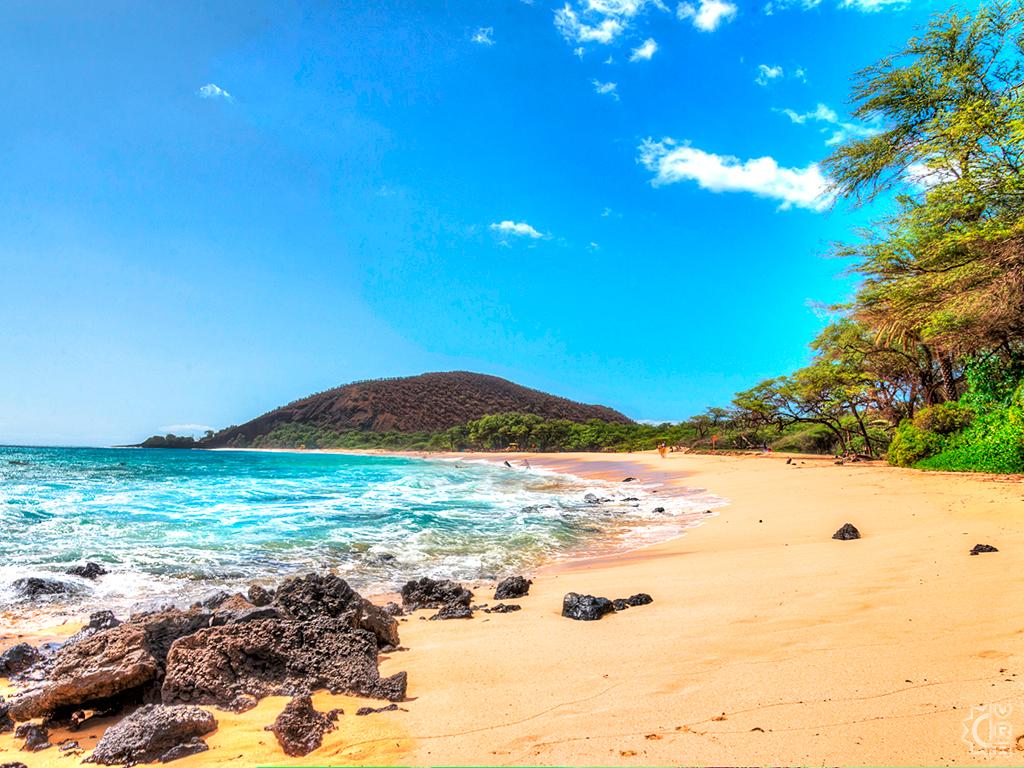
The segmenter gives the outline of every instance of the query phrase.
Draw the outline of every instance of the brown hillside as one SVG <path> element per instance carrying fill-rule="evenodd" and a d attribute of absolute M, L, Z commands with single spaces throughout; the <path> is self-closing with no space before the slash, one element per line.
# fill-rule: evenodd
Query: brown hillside
<path fill-rule="evenodd" d="M 240 426 L 225 429 L 203 444 L 207 447 L 248 444 L 257 436 L 266 434 L 282 425 L 296 422 L 340 431 L 407 432 L 437 432 L 490 414 L 515 412 L 535 414 L 547 418 L 583 422 L 594 418 L 617 423 L 632 423 L 630 419 L 619 412 L 603 406 L 583 404 L 525 387 L 495 376 L 461 372 L 429 373 L 411 377 L 358 382 L 309 396 L 272 411 Z"/>

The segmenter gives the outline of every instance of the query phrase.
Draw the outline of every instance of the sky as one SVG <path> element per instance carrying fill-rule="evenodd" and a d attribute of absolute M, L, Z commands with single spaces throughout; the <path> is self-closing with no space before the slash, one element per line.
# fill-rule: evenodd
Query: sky
<path fill-rule="evenodd" d="M 0 349 L 0 444 L 107 445 L 240 423 L 290 400 L 354 380 L 457 369 L 486 372 L 578 400 L 610 405 L 637 419 L 676 420 L 730 401 L 733 393 L 808 362 L 808 344 L 828 319 L 820 307 L 847 299 L 854 286 L 843 262 L 826 257 L 831 243 L 848 239 L 882 212 L 829 201 L 822 161 L 837 145 L 881 128 L 849 117 L 852 73 L 897 49 L 943 5 L 920 0 L 664 0 L 480 0 L 461 2 L 16 2 L 0 18 Z"/>

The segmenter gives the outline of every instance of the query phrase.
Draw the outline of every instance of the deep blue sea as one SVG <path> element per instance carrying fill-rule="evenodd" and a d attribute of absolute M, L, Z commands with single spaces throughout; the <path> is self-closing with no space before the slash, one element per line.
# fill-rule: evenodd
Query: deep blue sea
<path fill-rule="evenodd" d="M 71 582 L 77 594 L 51 599 L 50 610 L 77 613 L 102 607 L 126 610 L 193 601 L 223 588 L 239 588 L 253 581 L 276 582 L 286 575 L 311 569 L 333 568 L 358 588 L 371 593 L 391 590 L 412 576 L 431 575 L 467 580 L 498 577 L 529 569 L 538 563 L 611 546 L 631 546 L 676 534 L 720 501 L 700 494 L 669 495 L 638 483 L 601 483 L 519 466 L 513 468 L 482 462 L 329 454 L 121 449 L 0 447 L 0 610 L 20 605 L 11 583 L 26 576 L 55 576 Z M 68 566 L 88 560 L 103 564 L 111 573 L 94 582 L 63 575 Z M 597 504 L 586 501 L 587 493 L 610 500 Z"/>

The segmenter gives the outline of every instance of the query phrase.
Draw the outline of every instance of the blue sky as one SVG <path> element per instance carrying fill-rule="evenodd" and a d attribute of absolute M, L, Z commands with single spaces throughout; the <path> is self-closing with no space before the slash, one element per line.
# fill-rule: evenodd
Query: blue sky
<path fill-rule="evenodd" d="M 190 425 L 227 426 L 308 393 L 357 379 L 451 369 L 481 370 L 584 401 L 606 403 L 640 419 L 678 419 L 729 400 L 732 392 L 801 365 L 823 320 L 813 303 L 841 301 L 852 289 L 841 264 L 822 255 L 879 212 L 827 206 L 820 162 L 837 142 L 878 129 L 848 118 L 850 74 L 902 44 L 941 5 L 877 0 L 644 2 L 640 0 L 270 3 L 237 3 L 8 2 L 0 19 L 0 98 L 5 107 L 0 126 L 0 443 L 111 444 Z"/>

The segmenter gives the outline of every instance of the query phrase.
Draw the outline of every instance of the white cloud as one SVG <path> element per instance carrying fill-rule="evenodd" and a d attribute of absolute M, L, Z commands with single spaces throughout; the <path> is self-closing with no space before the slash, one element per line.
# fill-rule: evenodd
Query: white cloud
<path fill-rule="evenodd" d="M 736 157 L 709 153 L 669 139 L 658 141 L 648 139 L 640 145 L 638 161 L 655 175 L 651 182 L 654 187 L 686 181 L 695 181 L 701 188 L 716 192 L 745 192 L 780 201 L 780 209 L 784 210 L 796 207 L 820 212 L 830 203 L 829 182 L 815 162 L 803 168 L 782 168 L 771 156 L 742 161 Z"/>
<path fill-rule="evenodd" d="M 664 11 L 668 9 L 661 0 L 570 0 L 561 8 L 555 10 L 554 25 L 565 39 L 572 44 L 596 43 L 606 45 L 614 42 L 629 29 L 634 20 L 651 7 Z"/>
<path fill-rule="evenodd" d="M 881 129 L 876 125 L 847 122 L 842 121 L 836 112 L 821 102 L 812 112 L 798 113 L 791 109 L 777 110 L 787 116 L 793 123 L 802 125 L 811 122 L 825 123 L 822 131 L 829 134 L 825 141 L 826 145 L 832 146 L 843 142 L 851 137 L 866 138 L 880 133 Z"/>
<path fill-rule="evenodd" d="M 526 222 L 516 222 L 509 220 L 502 221 L 490 224 L 490 229 L 503 235 L 509 235 L 517 237 L 526 237 L 532 239 L 539 239 L 544 237 L 544 235 Z"/>
<path fill-rule="evenodd" d="M 761 63 L 758 67 L 758 74 L 755 80 L 756 83 L 763 86 L 767 85 L 771 81 L 783 77 L 784 73 L 782 67 L 778 65 L 770 66 Z"/>
<path fill-rule="evenodd" d="M 738 6 L 727 0 L 699 0 L 699 6 L 695 6 L 688 2 L 682 2 L 677 6 L 676 15 L 681 20 L 692 18 L 694 26 L 703 31 L 714 31 L 723 22 L 731 21 L 736 15 L 738 11 Z"/>
<path fill-rule="evenodd" d="M 618 102 L 619 96 L 617 92 L 617 83 L 613 82 L 604 82 L 594 79 L 592 82 L 596 93 L 603 95 L 609 95 Z"/>
<path fill-rule="evenodd" d="M 475 43 L 487 46 L 492 46 L 495 42 L 493 38 L 494 31 L 493 27 L 479 27 L 470 39 Z"/>
<path fill-rule="evenodd" d="M 652 38 L 648 38 L 642 45 L 637 48 L 633 49 L 629 60 L 632 62 L 643 60 L 650 60 L 658 49 L 658 43 Z"/>
<path fill-rule="evenodd" d="M 625 29 L 623 23 L 614 18 L 606 18 L 593 25 L 584 23 L 568 3 L 564 7 L 555 11 L 555 26 L 567 41 L 575 43 L 582 43 L 595 42 L 601 44 L 608 44 L 614 41 Z"/>
<path fill-rule="evenodd" d="M 910 0 L 842 0 L 839 7 L 854 9 L 863 12 L 876 12 L 891 6 L 899 7 L 907 4 Z"/>
<path fill-rule="evenodd" d="M 196 93 L 200 98 L 211 99 L 221 98 L 231 102 L 233 98 L 231 94 L 214 83 L 209 83 L 199 88 Z"/>
<path fill-rule="evenodd" d="M 600 248 L 599 244 L 593 241 L 589 243 L 589 248 L 592 250 L 599 250 Z"/>
<path fill-rule="evenodd" d="M 792 122 L 798 124 L 804 124 L 809 120 L 826 122 L 831 123 L 838 123 L 839 119 L 837 113 L 824 104 L 819 103 L 814 111 L 800 114 L 791 109 L 785 109 L 779 110 L 784 114 L 789 117 Z"/>

